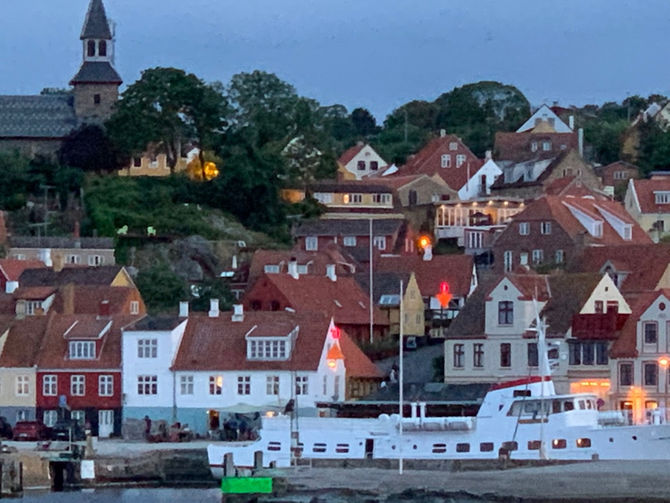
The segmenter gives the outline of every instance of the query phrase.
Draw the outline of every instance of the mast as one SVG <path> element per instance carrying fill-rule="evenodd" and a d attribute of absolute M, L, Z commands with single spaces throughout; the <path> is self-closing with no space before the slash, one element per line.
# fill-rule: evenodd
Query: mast
<path fill-rule="evenodd" d="M 404 350 L 403 339 L 404 331 L 403 327 L 404 323 L 403 285 L 403 280 L 400 280 L 400 303 L 399 316 L 400 320 L 399 339 L 399 474 L 403 474 L 403 437 L 403 410 L 404 394 L 403 390 L 404 376 L 404 366 L 403 362 Z"/>
<path fill-rule="evenodd" d="M 536 317 L 537 342 L 538 360 L 538 368 L 541 380 L 541 397 L 546 397 L 545 386 L 545 382 L 551 371 L 548 357 L 545 331 L 546 326 L 542 319 L 541 321 L 537 300 L 534 296 L 533 301 Z M 544 424 L 547 417 L 547 412 L 545 406 L 545 401 L 541 399 L 540 432 L 540 449 L 539 451 L 540 459 L 546 460 L 548 457 L 544 436 Z"/>

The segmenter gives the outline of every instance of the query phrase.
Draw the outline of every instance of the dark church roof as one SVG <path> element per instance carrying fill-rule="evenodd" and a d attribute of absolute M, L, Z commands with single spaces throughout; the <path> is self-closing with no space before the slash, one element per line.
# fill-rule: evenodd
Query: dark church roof
<path fill-rule="evenodd" d="M 77 125 L 77 119 L 74 112 L 72 95 L 68 94 L 61 95 L 17 96 L 0 96 L 0 137 L 9 138 L 62 138 L 68 135 Z"/>
<path fill-rule="evenodd" d="M 122 79 L 109 62 L 84 62 L 75 77 L 71 80 L 70 84 L 94 83 L 103 84 L 122 84 Z"/>
<path fill-rule="evenodd" d="M 88 39 L 98 39 L 111 40 L 112 37 L 102 0 L 91 0 L 81 34 L 81 40 Z"/>

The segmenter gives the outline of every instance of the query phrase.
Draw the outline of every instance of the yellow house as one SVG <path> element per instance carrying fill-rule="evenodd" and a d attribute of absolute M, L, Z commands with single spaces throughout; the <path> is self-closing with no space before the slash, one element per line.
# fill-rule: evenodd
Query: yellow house
<path fill-rule="evenodd" d="M 413 271 L 404 282 L 403 305 L 403 336 L 408 337 L 424 336 L 425 332 L 425 306 Z M 391 273 L 376 273 L 374 280 L 376 282 L 375 291 L 381 293 L 378 299 L 379 307 L 387 312 L 389 319 L 389 336 L 398 336 L 400 329 L 400 280 L 402 275 Z"/>
<path fill-rule="evenodd" d="M 118 170 L 118 176 L 155 176 L 162 177 L 169 176 L 172 172 L 167 161 L 167 155 L 163 153 L 157 153 L 146 152 L 141 155 L 132 158 L 128 166 Z M 186 170 L 190 162 L 198 157 L 199 150 L 196 147 L 187 153 L 185 157 L 178 159 L 174 169 L 174 173 L 182 172 Z"/>

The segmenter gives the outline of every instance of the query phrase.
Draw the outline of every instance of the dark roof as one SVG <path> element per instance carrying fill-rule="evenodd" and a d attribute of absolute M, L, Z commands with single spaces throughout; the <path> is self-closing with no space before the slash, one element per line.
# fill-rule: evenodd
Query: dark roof
<path fill-rule="evenodd" d="M 410 278 L 410 273 L 399 271 L 397 272 L 375 272 L 373 275 L 373 300 L 375 304 L 379 304 L 382 295 L 399 295 L 400 289 L 400 281 L 402 280 L 406 288 Z M 369 292 L 369 272 L 356 273 L 355 278 L 358 283 L 365 292 Z"/>
<path fill-rule="evenodd" d="M 294 232 L 294 236 L 311 236 L 318 235 L 329 236 L 342 235 L 361 236 L 369 234 L 369 220 L 349 220 L 329 219 L 303 221 Z M 373 229 L 374 235 L 389 235 L 399 231 L 404 222 L 402 219 L 375 219 L 373 222 Z"/>
<path fill-rule="evenodd" d="M 99 285 L 110 286 L 123 267 L 118 265 L 112 266 L 84 267 L 65 268 L 60 271 L 56 271 L 47 268 L 35 269 L 28 269 L 23 272 L 18 280 L 21 287 L 45 286 L 56 286 L 65 285 L 71 283 L 77 285 Z"/>
<path fill-rule="evenodd" d="M 68 135 L 77 125 L 77 119 L 74 111 L 72 94 L 62 94 L 60 95 L 30 96 L 0 96 L 0 137 L 11 138 L 62 138 Z"/>
<path fill-rule="evenodd" d="M 102 0 L 91 0 L 86 16 L 80 38 L 81 40 L 88 39 L 99 39 L 112 40 L 112 35 L 109 26 Z"/>
<path fill-rule="evenodd" d="M 436 383 L 405 383 L 403 387 L 404 399 L 408 401 L 443 402 L 452 402 L 456 403 L 473 402 L 481 402 L 493 383 L 450 384 Z M 376 392 L 366 397 L 364 401 L 393 401 L 397 402 L 399 391 L 399 383 L 391 383 L 384 387 L 379 388 Z"/>
<path fill-rule="evenodd" d="M 125 328 L 124 331 L 159 331 L 172 330 L 177 327 L 180 323 L 184 322 L 186 318 L 181 318 L 174 316 L 147 316 Z"/>
<path fill-rule="evenodd" d="M 26 236 L 14 236 L 10 238 L 10 245 L 14 248 L 66 248 L 89 249 L 114 249 L 114 242 L 113 238 L 99 237 L 81 237 L 77 238 L 69 237 L 48 237 Z"/>
<path fill-rule="evenodd" d="M 379 183 L 377 179 L 374 179 L 374 183 L 369 182 L 368 180 L 360 181 L 352 181 L 348 180 L 343 182 L 331 181 L 321 181 L 308 186 L 312 192 L 355 193 L 388 193 L 392 191 L 387 185 Z"/>
<path fill-rule="evenodd" d="M 546 318 L 548 327 L 546 336 L 557 335 L 565 335 L 571 325 L 573 315 L 578 314 L 581 309 L 602 278 L 600 273 L 584 273 L 570 274 L 564 273 L 548 276 L 551 297 L 543 309 L 541 315 Z"/>
<path fill-rule="evenodd" d="M 452 321 L 447 330 L 447 338 L 453 338 L 457 339 L 471 336 L 478 337 L 483 337 L 485 333 L 485 300 L 488 293 L 494 284 L 500 281 L 500 277 L 492 276 L 484 276 L 480 278 L 479 285 L 470 296 L 465 304 L 458 314 L 456 318 Z"/>
<path fill-rule="evenodd" d="M 83 63 L 78 72 L 70 82 L 71 85 L 85 83 L 101 83 L 122 84 L 122 79 L 109 62 L 92 62 L 88 61 Z"/>

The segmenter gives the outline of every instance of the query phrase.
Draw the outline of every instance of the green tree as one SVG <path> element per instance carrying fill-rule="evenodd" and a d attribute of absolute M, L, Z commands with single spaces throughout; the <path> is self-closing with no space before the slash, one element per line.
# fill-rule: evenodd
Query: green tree
<path fill-rule="evenodd" d="M 23 157 L 17 152 L 0 152 L 0 209 L 11 211 L 19 209 L 24 206 L 26 202 L 31 180 L 30 171 L 30 164 L 27 158 Z"/>
<path fill-rule="evenodd" d="M 154 68 L 143 71 L 140 79 L 131 85 L 123 92 L 114 112 L 107 125 L 110 136 L 115 144 L 126 154 L 130 154 L 144 151 L 150 143 L 158 144 L 165 149 L 169 165 L 173 170 L 182 154 L 183 146 L 188 142 L 196 142 L 200 147 L 201 152 L 214 148 L 226 126 L 227 105 L 220 84 L 207 84 L 194 75 L 175 68 Z"/>
<path fill-rule="evenodd" d="M 355 134 L 361 137 L 366 138 L 378 132 L 379 129 L 376 123 L 376 120 L 372 114 L 365 108 L 355 108 L 351 114 L 351 121 L 353 125 Z"/>
<path fill-rule="evenodd" d="M 230 310 L 234 302 L 234 298 L 228 284 L 220 278 L 208 278 L 193 288 L 192 293 L 194 298 L 191 302 L 191 310 L 203 312 L 210 310 L 210 299 L 219 299 L 220 310 Z"/>
<path fill-rule="evenodd" d="M 96 125 L 85 125 L 71 133 L 66 137 L 59 151 L 59 159 L 61 164 L 77 168 L 86 171 L 92 171 L 100 173 L 113 171 L 119 168 L 121 164 L 118 154 L 104 130 Z"/>
<path fill-rule="evenodd" d="M 172 271 L 166 263 L 159 263 L 149 268 L 144 269 L 139 272 L 136 279 L 136 284 L 150 313 L 156 313 L 174 311 L 180 300 L 187 300 L 190 296 L 186 282 Z"/>

